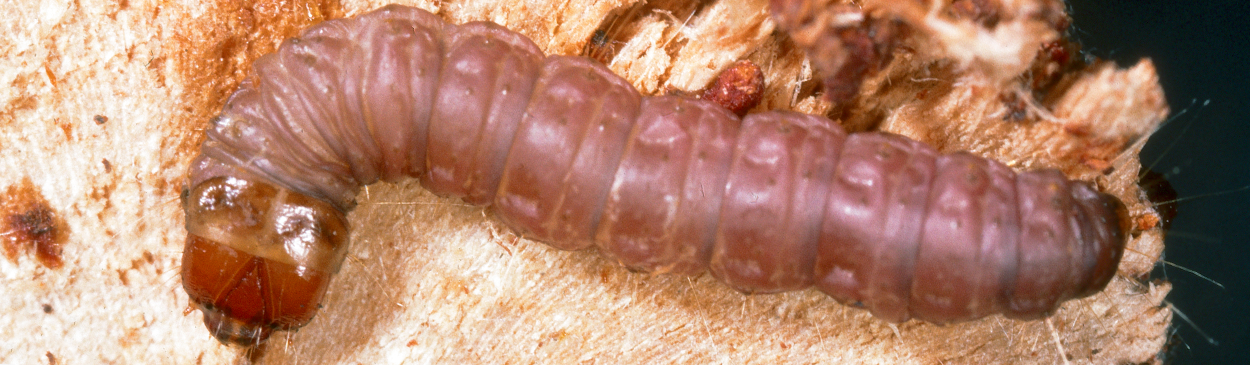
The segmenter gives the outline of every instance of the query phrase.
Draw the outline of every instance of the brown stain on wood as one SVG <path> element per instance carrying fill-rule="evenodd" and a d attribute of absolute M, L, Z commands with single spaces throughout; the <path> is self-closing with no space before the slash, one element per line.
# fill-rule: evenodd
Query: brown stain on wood
<path fill-rule="evenodd" d="M 33 254 L 37 261 L 45 267 L 58 268 L 63 265 L 62 248 L 68 236 L 67 225 L 57 212 L 53 210 L 40 191 L 28 177 L 17 184 L 7 187 L 0 196 L 0 243 L 6 256 L 16 263 L 19 254 L 28 253 Z"/>
<path fill-rule="evenodd" d="M 228 97 L 250 71 L 251 63 L 262 55 L 273 52 L 284 39 L 296 36 L 300 30 L 318 22 L 345 16 L 338 1 L 320 0 L 282 1 L 278 0 L 249 1 L 228 0 L 211 1 L 206 15 L 175 26 L 171 41 L 177 51 L 171 54 L 174 78 L 180 78 L 190 92 L 180 107 L 185 116 L 174 119 L 188 123 L 188 127 L 179 129 L 184 135 L 177 148 L 189 158 L 202 140 L 201 130 L 208 120 L 218 112 Z M 162 57 L 154 62 L 154 67 L 160 67 L 168 60 Z"/>

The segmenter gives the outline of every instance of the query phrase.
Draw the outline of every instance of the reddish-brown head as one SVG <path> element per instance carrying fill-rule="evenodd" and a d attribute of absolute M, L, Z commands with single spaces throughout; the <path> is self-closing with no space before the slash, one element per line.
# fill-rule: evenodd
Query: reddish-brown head
<path fill-rule="evenodd" d="M 182 270 L 183 284 L 192 304 L 203 312 L 206 328 L 222 342 L 248 346 L 259 345 L 274 331 L 295 329 L 307 323 L 316 314 L 331 277 L 338 269 L 344 257 L 348 235 L 347 224 L 342 213 L 325 202 L 268 184 L 229 177 L 216 177 L 200 183 L 188 192 L 184 205 L 188 235 L 184 250 Z"/>

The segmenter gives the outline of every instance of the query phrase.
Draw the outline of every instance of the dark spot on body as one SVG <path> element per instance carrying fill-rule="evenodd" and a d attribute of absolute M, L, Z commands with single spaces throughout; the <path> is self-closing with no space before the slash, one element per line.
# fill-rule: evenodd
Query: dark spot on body
<path fill-rule="evenodd" d="M 92 118 L 96 125 L 102 125 L 108 122 L 108 117 L 101 115 L 96 115 Z"/>
<path fill-rule="evenodd" d="M 53 311 L 53 307 L 49 304 L 42 304 L 41 307 L 42 307 L 42 311 L 46 314 L 51 314 Z"/>

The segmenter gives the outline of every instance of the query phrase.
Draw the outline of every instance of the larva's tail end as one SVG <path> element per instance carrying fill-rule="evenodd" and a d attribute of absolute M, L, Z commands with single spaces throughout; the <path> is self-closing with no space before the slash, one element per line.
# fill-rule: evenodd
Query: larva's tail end
<path fill-rule="evenodd" d="M 1113 212 L 1116 222 L 1109 226 L 1117 228 L 1110 233 L 1110 244 L 1105 248 L 1107 257 L 1106 260 L 1109 267 L 1104 274 L 1105 277 L 1099 278 L 1094 284 L 1095 288 L 1088 288 L 1087 291 L 1093 290 L 1094 292 L 1102 290 L 1116 273 L 1124 252 L 1126 249 L 1131 230 L 1133 226 L 1131 217 L 1125 204 L 1113 195 L 1103 193 L 1101 194 L 1104 205 L 1109 210 Z"/>
<path fill-rule="evenodd" d="M 1086 297 L 1102 291 L 1116 274 L 1128 240 L 1131 222 L 1127 207 L 1117 198 L 1109 194 L 1099 192 L 1087 198 L 1078 198 L 1080 202 L 1095 218 L 1094 242 L 1096 250 L 1096 260 L 1094 266 L 1086 272 L 1090 273 L 1083 289 L 1077 292 L 1076 298 Z"/>

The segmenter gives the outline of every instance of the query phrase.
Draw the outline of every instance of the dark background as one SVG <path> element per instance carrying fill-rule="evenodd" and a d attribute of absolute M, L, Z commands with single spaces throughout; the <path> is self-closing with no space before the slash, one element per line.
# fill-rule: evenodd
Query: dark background
<path fill-rule="evenodd" d="M 1250 364 L 1250 240 L 1250 190 L 1233 191 L 1250 185 L 1250 1 L 1177 1 L 1173 0 L 1127 1 L 1069 0 L 1074 23 L 1073 34 L 1090 54 L 1128 66 L 1145 57 L 1154 61 L 1174 118 L 1154 135 L 1141 154 L 1143 164 L 1166 176 L 1180 196 L 1177 215 L 1167 236 L 1164 260 L 1195 271 L 1222 284 L 1224 288 L 1175 267 L 1161 266 L 1155 270 L 1155 276 L 1173 282 L 1174 288 L 1167 300 L 1192 320 L 1193 326 L 1174 314 L 1171 349 L 1161 357 L 1173 364 Z M 1190 111 L 1176 118 L 1176 114 L 1188 106 Z"/>

